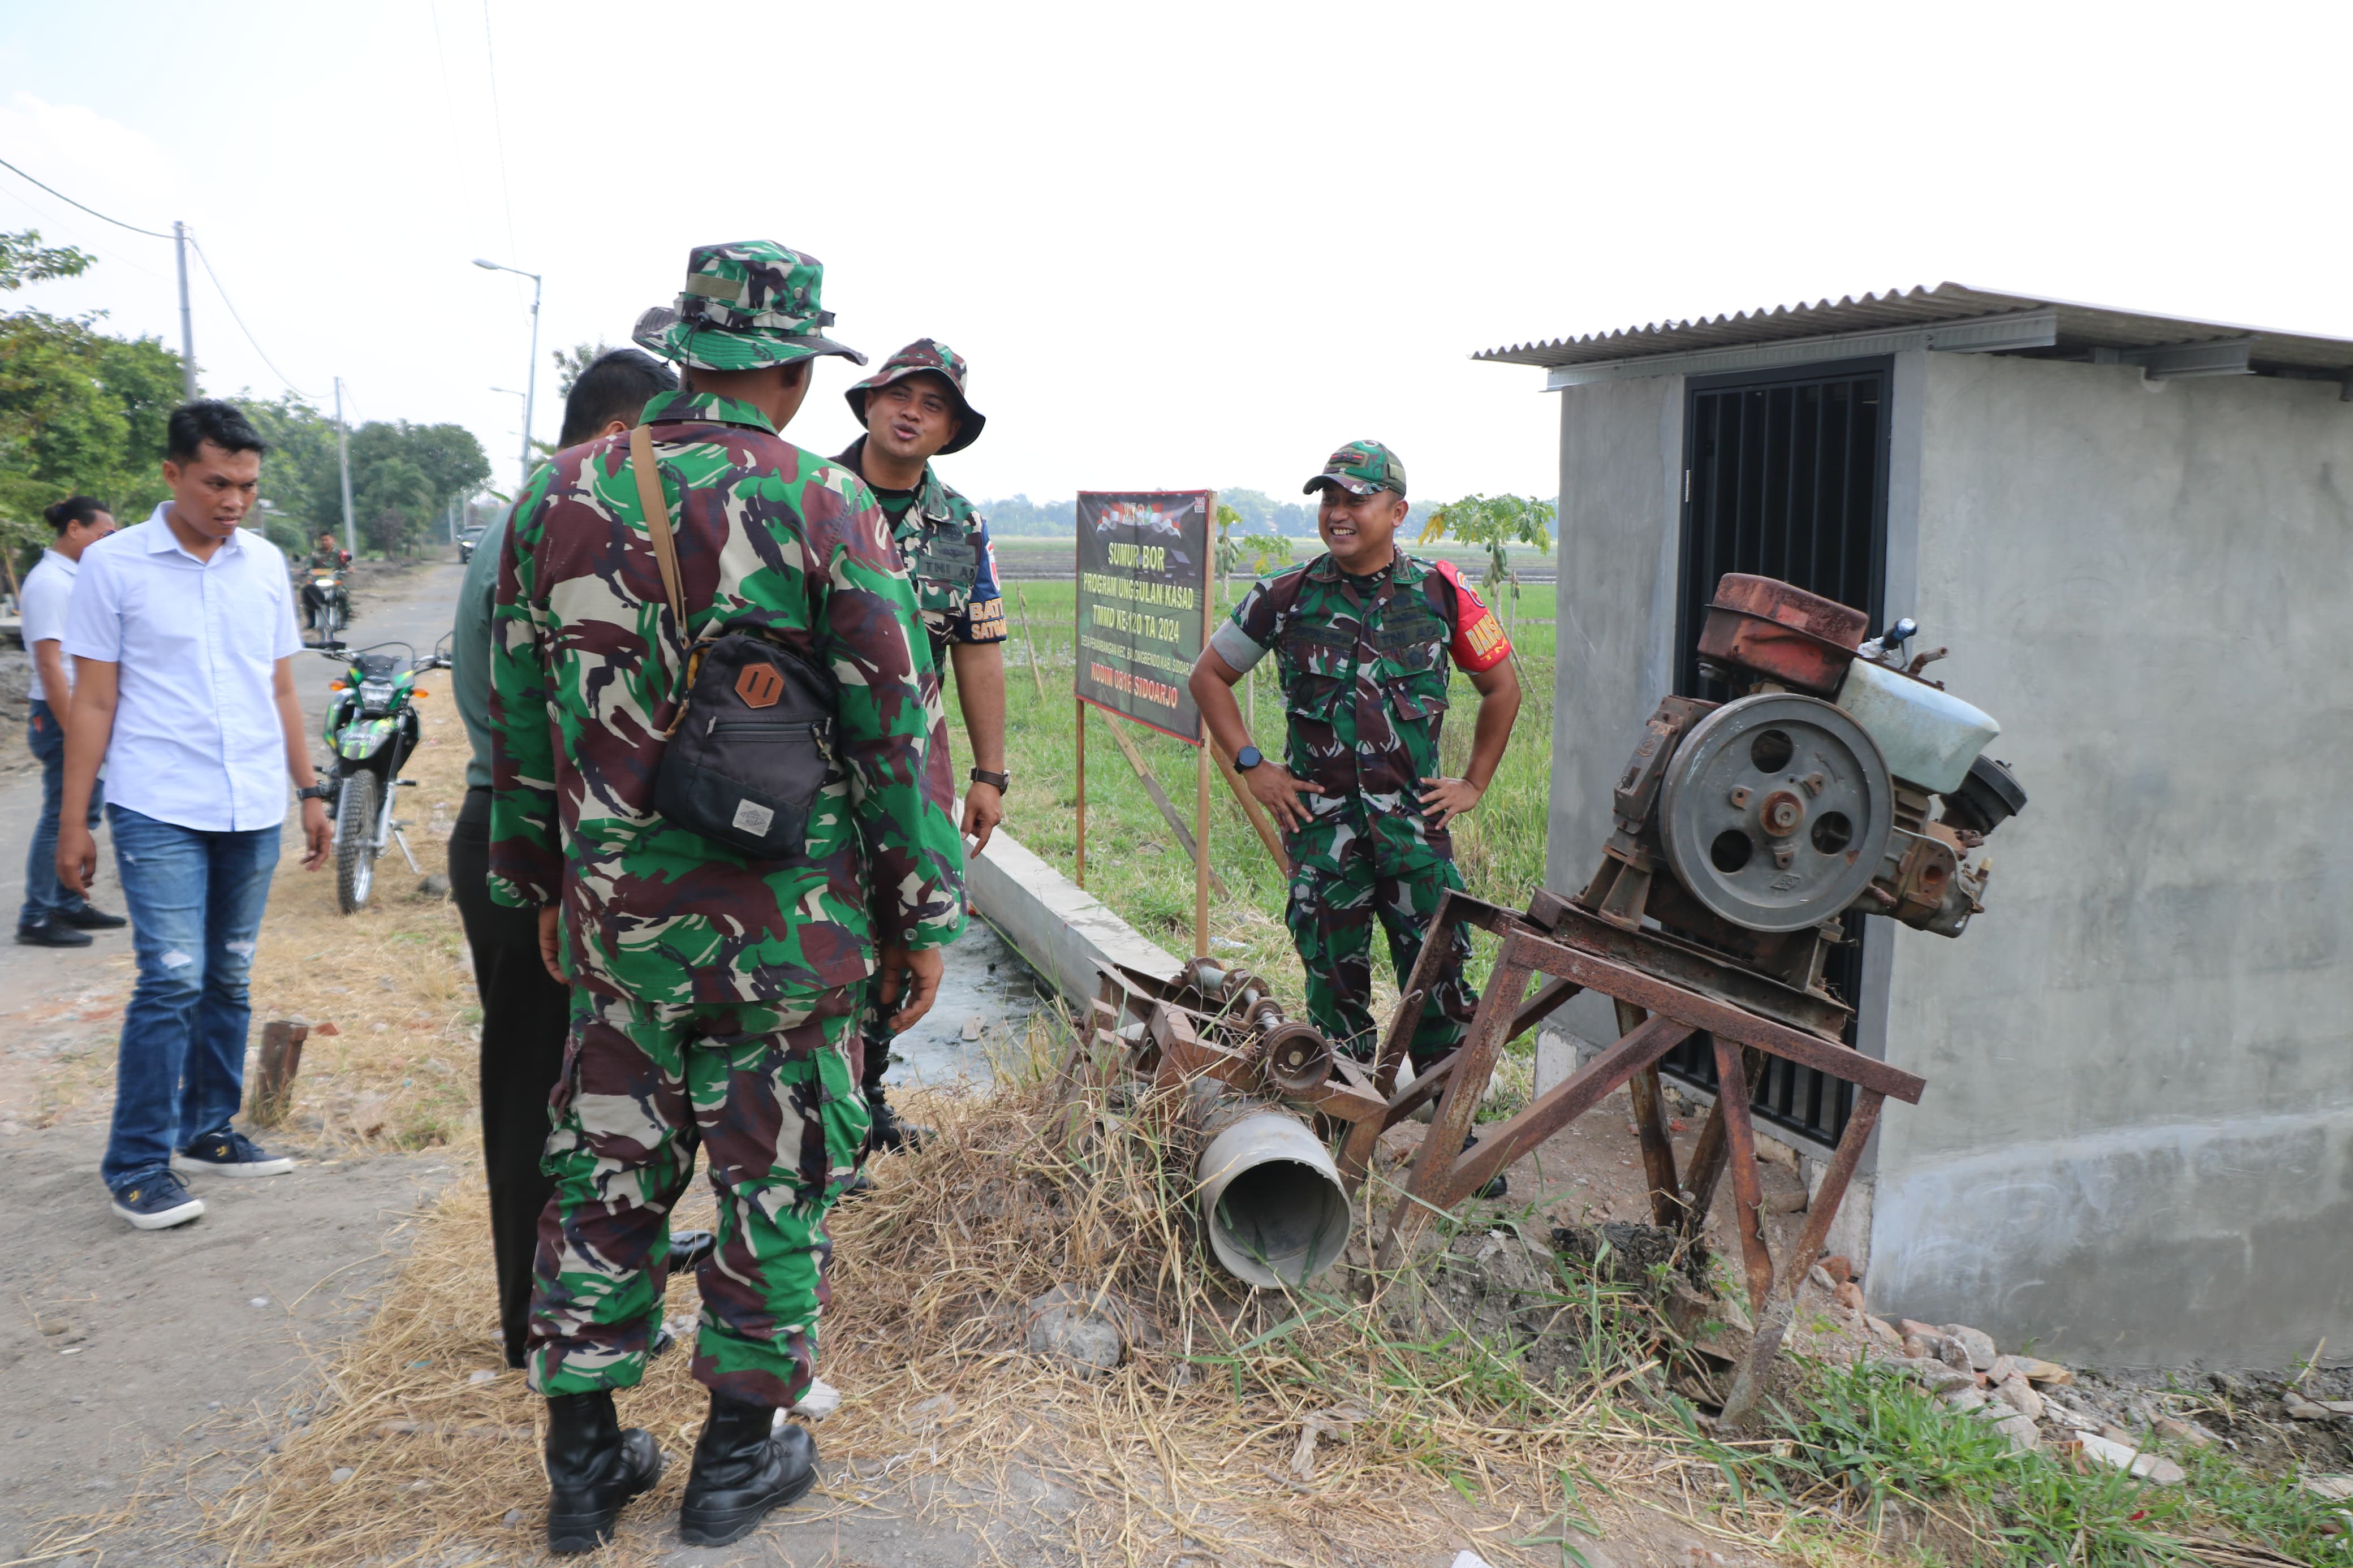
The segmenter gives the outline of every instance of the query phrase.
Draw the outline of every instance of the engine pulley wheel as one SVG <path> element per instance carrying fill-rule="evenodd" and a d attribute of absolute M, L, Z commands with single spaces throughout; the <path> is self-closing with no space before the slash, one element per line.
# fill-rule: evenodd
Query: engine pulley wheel
<path fill-rule="evenodd" d="M 1849 907 L 1878 870 L 1892 826 L 1893 794 L 1889 773 L 1874 742 L 1845 712 L 1825 700 L 1788 693 L 1767 693 L 1728 702 L 1695 724 L 1670 760 L 1659 798 L 1659 830 L 1670 866 L 1680 881 L 1709 910 L 1739 927 L 1783 933 L 1820 923 Z"/>

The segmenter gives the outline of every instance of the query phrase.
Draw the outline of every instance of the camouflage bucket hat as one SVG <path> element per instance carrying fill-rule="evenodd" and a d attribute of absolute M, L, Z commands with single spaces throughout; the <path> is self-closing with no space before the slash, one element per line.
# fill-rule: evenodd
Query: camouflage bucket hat
<path fill-rule="evenodd" d="M 686 284 L 674 308 L 655 308 L 641 315 L 631 335 L 640 346 L 684 366 L 722 371 L 750 370 L 824 354 L 839 354 L 864 365 L 865 355 L 819 334 L 835 318 L 820 305 L 824 265 L 815 258 L 768 240 L 697 247 L 691 252 Z"/>
<path fill-rule="evenodd" d="M 1360 440 L 1342 446 L 1328 458 L 1322 472 L 1303 484 L 1302 494 L 1314 494 L 1328 483 L 1359 497 L 1385 489 L 1401 497 L 1407 495 L 1407 480 L 1404 467 L 1388 448 L 1379 442 Z"/>
<path fill-rule="evenodd" d="M 960 426 L 955 437 L 940 450 L 942 455 L 963 450 L 977 439 L 986 423 L 985 416 L 973 407 L 965 395 L 966 362 L 952 349 L 932 338 L 923 338 L 893 353 L 872 375 L 849 387 L 845 395 L 852 412 L 862 426 L 865 423 L 868 394 L 911 376 L 927 373 L 941 377 L 950 385 L 960 409 Z"/>

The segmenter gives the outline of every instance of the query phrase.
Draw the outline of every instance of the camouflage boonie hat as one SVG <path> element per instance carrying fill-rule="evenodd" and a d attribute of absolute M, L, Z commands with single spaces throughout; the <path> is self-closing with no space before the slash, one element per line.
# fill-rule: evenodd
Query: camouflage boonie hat
<path fill-rule="evenodd" d="M 1313 494 L 1328 483 L 1360 497 L 1386 489 L 1402 497 L 1407 494 L 1406 472 L 1391 450 L 1378 442 L 1360 440 L 1342 446 L 1328 458 L 1322 472 L 1305 482 L 1302 494 Z"/>
<path fill-rule="evenodd" d="M 845 395 L 853 414 L 864 426 L 868 394 L 913 375 L 928 373 L 946 380 L 960 407 L 960 426 L 955 437 L 940 449 L 942 455 L 959 451 L 971 445 L 979 436 L 987 419 L 969 404 L 965 386 L 968 367 L 962 356 L 934 339 L 923 337 L 893 353 L 872 375 L 849 387 Z"/>
<path fill-rule="evenodd" d="M 646 310 L 633 329 L 633 340 L 648 350 L 685 366 L 722 371 L 738 371 L 787 363 L 819 354 L 839 354 L 864 365 L 865 355 L 820 335 L 818 330 L 834 322 L 833 313 L 821 309 L 822 262 L 769 240 L 701 246 L 691 251 L 686 284 L 674 307 Z"/>

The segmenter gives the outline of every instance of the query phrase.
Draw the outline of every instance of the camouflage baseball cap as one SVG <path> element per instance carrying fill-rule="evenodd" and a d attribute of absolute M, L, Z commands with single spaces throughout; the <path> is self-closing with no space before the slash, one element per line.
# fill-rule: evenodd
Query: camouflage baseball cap
<path fill-rule="evenodd" d="M 1360 440 L 1340 447 L 1328 458 L 1322 472 L 1304 483 L 1303 494 L 1313 494 L 1328 483 L 1356 496 L 1366 496 L 1383 489 L 1403 497 L 1408 493 L 1405 468 L 1391 451 L 1379 442 Z"/>
<path fill-rule="evenodd" d="M 821 354 L 839 354 L 864 365 L 865 355 L 818 334 L 835 317 L 819 307 L 824 267 L 818 259 L 768 240 L 701 246 L 691 251 L 686 283 L 674 308 L 655 308 L 640 316 L 632 336 L 640 346 L 684 366 L 735 372 L 786 363 Z"/>
<path fill-rule="evenodd" d="M 941 449 L 943 455 L 962 450 L 976 440 L 987 420 L 971 405 L 965 394 L 967 363 L 952 349 L 932 338 L 923 338 L 893 353 L 873 374 L 849 387 L 845 395 L 852 412 L 863 426 L 869 393 L 919 374 L 937 374 L 949 384 L 960 406 L 960 426 L 955 437 Z"/>

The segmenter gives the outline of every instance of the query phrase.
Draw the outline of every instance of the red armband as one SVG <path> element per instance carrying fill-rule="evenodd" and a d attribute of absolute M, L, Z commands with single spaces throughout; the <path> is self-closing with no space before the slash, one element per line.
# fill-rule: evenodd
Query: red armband
<path fill-rule="evenodd" d="M 1473 588 L 1462 580 L 1453 564 L 1442 559 L 1432 563 L 1454 596 L 1456 626 L 1450 651 L 1454 662 L 1466 671 L 1478 672 L 1492 668 L 1510 656 L 1511 648 L 1500 621 Z"/>

